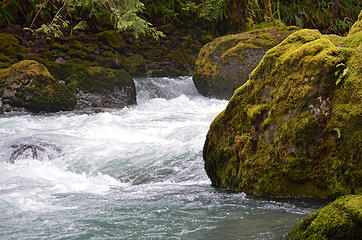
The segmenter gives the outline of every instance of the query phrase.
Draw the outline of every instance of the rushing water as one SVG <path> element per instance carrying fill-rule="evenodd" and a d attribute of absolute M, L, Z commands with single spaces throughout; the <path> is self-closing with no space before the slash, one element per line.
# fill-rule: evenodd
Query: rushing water
<path fill-rule="evenodd" d="M 199 96 L 189 76 L 175 79 L 160 78 L 136 80 L 138 105 L 120 110 L 107 110 L 102 113 L 62 113 L 46 115 L 6 115 L 0 118 L 0 239 L 280 239 L 298 221 L 315 209 L 317 205 L 301 201 L 274 201 L 251 198 L 242 193 L 232 193 L 212 188 L 203 167 L 202 149 L 206 134 L 212 119 L 225 108 L 227 102 Z"/>

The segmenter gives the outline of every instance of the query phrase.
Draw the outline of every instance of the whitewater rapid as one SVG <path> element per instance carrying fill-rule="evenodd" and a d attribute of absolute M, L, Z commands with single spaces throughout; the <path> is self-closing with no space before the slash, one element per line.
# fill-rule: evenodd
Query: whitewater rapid
<path fill-rule="evenodd" d="M 10 114 L 0 117 L 0 239 L 221 239 L 277 239 L 299 220 L 315 209 L 315 205 L 302 201 L 292 202 L 279 202 L 254 199 L 246 196 L 242 193 L 232 193 L 212 188 L 203 167 L 202 149 L 207 131 L 213 118 L 226 107 L 227 101 L 206 98 L 198 95 L 190 76 L 178 78 L 145 78 L 135 79 L 138 105 L 120 109 L 106 109 L 100 113 L 71 112 L 41 115 L 23 114 Z M 22 155 L 16 152 L 17 148 L 26 148 L 26 143 L 39 144 L 37 148 L 29 149 Z M 16 159 L 13 165 L 8 159 Z"/>

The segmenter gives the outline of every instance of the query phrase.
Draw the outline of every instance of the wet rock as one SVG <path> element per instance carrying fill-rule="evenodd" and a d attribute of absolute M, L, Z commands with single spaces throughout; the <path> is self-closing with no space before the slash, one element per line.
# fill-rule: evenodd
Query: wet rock
<path fill-rule="evenodd" d="M 65 65 L 67 62 L 64 58 L 60 57 L 58 57 L 55 61 L 55 63 L 63 65 Z"/>
<path fill-rule="evenodd" d="M 25 159 L 33 159 L 43 161 L 50 160 L 60 156 L 61 152 L 61 148 L 56 145 L 40 139 L 34 138 L 26 138 L 18 140 L 15 144 L 13 144 L 10 148 L 11 153 L 8 161 L 11 163 L 15 163 L 17 161 Z"/>
<path fill-rule="evenodd" d="M 0 97 L 0 114 L 3 114 L 4 112 L 2 99 Z"/>
<path fill-rule="evenodd" d="M 256 69 L 252 73 L 246 83 L 236 90 L 226 109 L 217 116 L 212 123 L 205 142 L 203 153 L 206 171 L 214 186 L 244 192 L 254 196 L 280 198 L 304 197 L 309 198 L 334 199 L 338 196 L 354 193 L 362 194 L 361 162 L 362 156 L 361 140 L 362 132 L 361 118 L 362 114 L 362 58 L 359 52 L 362 41 L 362 31 L 343 37 L 338 37 L 320 34 L 317 30 L 305 29 L 292 34 L 280 44 L 267 52 Z M 337 47 L 342 43 L 345 47 Z"/>
<path fill-rule="evenodd" d="M 193 79 L 196 87 L 200 94 L 209 97 L 215 97 L 221 99 L 230 99 L 236 89 L 245 83 L 248 79 L 249 75 L 252 71 L 259 63 L 266 51 L 277 45 L 288 36 L 297 30 L 297 27 L 273 27 L 246 32 L 233 35 L 229 35 L 218 38 L 204 46 L 201 50 L 196 61 Z"/>

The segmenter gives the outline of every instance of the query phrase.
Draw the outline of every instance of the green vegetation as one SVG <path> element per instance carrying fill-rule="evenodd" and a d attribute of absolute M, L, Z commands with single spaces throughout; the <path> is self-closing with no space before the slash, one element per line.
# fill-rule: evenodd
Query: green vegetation
<path fill-rule="evenodd" d="M 221 35 L 230 32 L 234 32 L 257 27 L 261 23 L 268 22 L 275 26 L 284 23 L 288 25 L 295 25 L 305 28 L 317 28 L 323 32 L 342 34 L 346 33 L 357 17 L 362 5 L 360 0 L 342 0 L 332 1 L 324 0 L 320 1 L 314 0 L 295 0 L 291 1 L 283 0 L 183 0 L 163 0 L 159 1 L 143 0 L 36 0 L 23 1 L 19 0 L 1 0 L 0 5 L 0 18 L 4 23 L 19 23 L 32 32 L 35 29 L 56 37 L 61 37 L 65 34 L 72 35 L 73 31 L 79 31 L 87 29 L 100 31 L 112 27 L 115 31 L 124 33 L 131 32 L 134 36 L 145 35 L 151 36 L 156 39 L 165 35 L 151 24 L 158 26 L 169 24 L 186 27 L 191 26 L 199 26 L 203 29 L 208 29 Z"/>
<path fill-rule="evenodd" d="M 294 227 L 285 238 L 285 240 L 302 240 L 306 239 L 315 240 L 325 240 L 329 239 L 344 240 L 360 239 L 362 235 L 362 195 L 347 195 L 339 198 L 325 207 L 318 210 L 308 216 Z"/>

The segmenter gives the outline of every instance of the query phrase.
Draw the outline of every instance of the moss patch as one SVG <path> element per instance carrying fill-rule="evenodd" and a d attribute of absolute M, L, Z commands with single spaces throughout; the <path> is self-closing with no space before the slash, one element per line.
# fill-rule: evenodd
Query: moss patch
<path fill-rule="evenodd" d="M 275 46 L 289 35 L 299 29 L 295 27 L 274 27 L 272 28 L 259 29 L 234 35 L 229 35 L 218 38 L 204 46 L 201 50 L 196 61 L 195 70 L 193 78 L 196 86 L 198 90 L 202 95 L 220 98 L 230 98 L 235 90 L 244 83 L 246 82 L 251 72 L 258 64 L 267 50 Z"/>
<path fill-rule="evenodd" d="M 126 44 L 121 34 L 112 30 L 108 30 L 98 34 L 98 37 L 99 41 L 100 41 L 115 49 L 119 49 L 123 47 L 125 47 Z"/>
<path fill-rule="evenodd" d="M 19 43 L 19 38 L 15 35 L 4 33 L 0 33 L 0 68 L 5 68 L 11 66 L 12 64 L 17 62 L 20 55 L 18 54 L 27 53 L 28 49 L 23 46 Z"/>
<path fill-rule="evenodd" d="M 297 240 L 311 239 L 320 240 L 334 239 L 347 240 L 359 239 L 362 235 L 362 195 L 350 195 L 341 197 L 336 200 L 325 207 L 320 209 L 308 216 L 294 227 L 285 238 L 286 240 L 290 239 Z"/>

